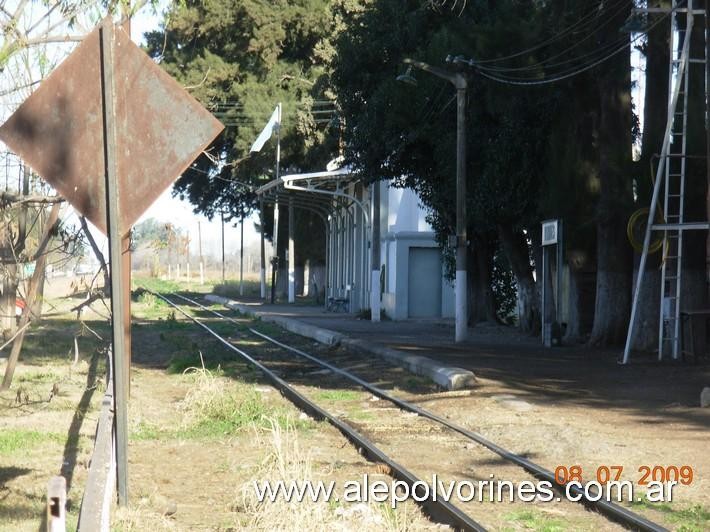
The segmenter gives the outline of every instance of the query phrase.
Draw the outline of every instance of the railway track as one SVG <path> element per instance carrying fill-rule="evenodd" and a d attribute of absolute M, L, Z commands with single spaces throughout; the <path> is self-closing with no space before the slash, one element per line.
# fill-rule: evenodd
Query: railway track
<path fill-rule="evenodd" d="M 506 463 L 516 466 L 537 479 L 546 481 L 561 492 L 564 488 L 558 486 L 553 472 L 520 455 L 503 448 L 480 434 L 465 428 L 417 405 L 399 398 L 344 368 L 351 361 L 362 360 L 362 356 L 340 357 L 337 361 L 338 365 L 292 346 L 250 327 L 248 332 L 278 348 L 280 362 L 293 361 L 295 356 L 309 365 L 300 368 L 299 375 L 318 375 L 321 379 L 328 374 L 352 382 L 381 400 L 387 401 L 402 411 L 413 414 L 462 437 L 493 453 Z M 412 493 L 416 493 L 421 479 L 395 461 L 355 428 L 335 415 L 329 412 L 298 391 L 275 371 L 266 366 L 264 359 L 258 360 L 217 333 L 165 295 L 148 290 L 199 326 L 223 345 L 260 370 L 265 377 L 289 400 L 309 415 L 320 420 L 326 420 L 336 428 L 365 456 L 372 461 L 386 464 L 391 476 L 408 484 Z M 579 503 L 628 529 L 648 531 L 663 531 L 667 529 L 620 505 L 593 496 L 588 497 L 583 490 L 572 485 L 569 492 L 577 497 Z M 431 496 L 419 503 L 427 514 L 436 521 L 448 524 L 459 530 L 486 530 L 482 525 L 457 507 L 436 497 Z M 227 316 L 183 295 L 171 293 L 170 298 L 182 300 L 186 304 L 212 314 L 221 320 L 230 321 L 243 330 L 244 325 Z M 377 373 L 378 369 L 368 362 L 368 369 Z M 382 361 L 383 366 L 392 367 Z"/>

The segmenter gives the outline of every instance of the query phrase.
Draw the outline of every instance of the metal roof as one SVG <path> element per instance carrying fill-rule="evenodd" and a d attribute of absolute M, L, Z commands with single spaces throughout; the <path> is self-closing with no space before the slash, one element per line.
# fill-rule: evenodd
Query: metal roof
<path fill-rule="evenodd" d="M 348 166 L 334 170 L 284 175 L 258 188 L 255 193 L 266 203 L 273 203 L 277 202 L 284 204 L 291 200 L 296 207 L 314 211 L 326 217 L 333 210 L 344 206 L 343 203 L 351 204 L 346 196 L 334 196 L 332 193 L 349 184 L 359 181 Z M 299 182 L 299 190 L 294 190 L 287 187 L 295 182 Z"/>

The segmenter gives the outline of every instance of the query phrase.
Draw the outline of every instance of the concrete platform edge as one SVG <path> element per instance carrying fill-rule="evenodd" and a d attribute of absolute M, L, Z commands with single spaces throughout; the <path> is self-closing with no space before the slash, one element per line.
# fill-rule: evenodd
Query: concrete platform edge
<path fill-rule="evenodd" d="M 406 369 L 415 374 L 427 377 L 447 390 L 457 390 L 471 388 L 477 383 L 476 378 L 473 372 L 461 368 L 444 366 L 429 358 L 410 354 L 384 346 L 349 337 L 335 331 L 314 326 L 296 319 L 270 315 L 256 310 L 224 297 L 209 294 L 204 297 L 208 301 L 221 304 L 233 310 L 258 318 L 263 321 L 276 324 L 289 331 L 331 346 L 340 345 L 353 352 L 374 355 Z"/>

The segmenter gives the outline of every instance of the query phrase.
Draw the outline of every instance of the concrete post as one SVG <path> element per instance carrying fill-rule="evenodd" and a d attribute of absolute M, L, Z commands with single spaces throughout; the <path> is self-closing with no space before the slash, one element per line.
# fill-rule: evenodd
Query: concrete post
<path fill-rule="evenodd" d="M 456 307 L 455 328 L 455 342 L 461 342 L 466 340 L 468 325 L 467 290 L 467 238 L 466 215 L 466 103 L 467 82 L 463 75 L 457 74 L 456 78 L 457 100 L 457 161 L 456 184 L 456 228 L 457 238 L 456 261 L 455 302 Z"/>
<path fill-rule="evenodd" d="M 266 299 L 266 273 L 265 250 L 264 223 L 264 207 L 263 200 L 260 200 L 260 211 L 259 209 L 260 217 L 260 295 L 262 299 Z"/>
<path fill-rule="evenodd" d="M 381 295 L 380 291 L 381 259 L 380 226 L 380 209 L 381 193 L 380 189 L 381 183 L 378 181 L 372 184 L 372 199 L 373 203 L 372 218 L 372 230 L 371 269 L 370 305 L 372 322 L 379 322 L 381 310 L 380 307 Z"/>
<path fill-rule="evenodd" d="M 66 479 L 61 476 L 56 476 L 51 478 L 48 484 L 47 495 L 47 526 L 46 530 L 49 532 L 66 532 Z"/>
<path fill-rule="evenodd" d="M 240 279 L 239 290 L 240 296 L 244 296 L 243 289 L 243 275 L 244 267 L 243 269 L 244 247 L 244 217 L 243 214 L 241 218 L 240 229 Z"/>

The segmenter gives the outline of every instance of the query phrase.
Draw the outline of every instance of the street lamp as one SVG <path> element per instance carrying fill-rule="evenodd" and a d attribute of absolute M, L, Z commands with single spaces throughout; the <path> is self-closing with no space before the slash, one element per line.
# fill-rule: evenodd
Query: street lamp
<path fill-rule="evenodd" d="M 412 67 L 424 71 L 446 80 L 453 84 L 457 93 L 457 136 L 456 195 L 456 233 L 455 237 L 456 249 L 455 306 L 455 342 L 461 342 L 466 339 L 468 318 L 467 305 L 467 275 L 466 194 L 466 137 L 465 122 L 467 79 L 462 73 L 452 72 L 435 67 L 423 62 L 405 58 L 402 62 L 408 66 L 406 73 L 397 77 L 398 81 L 416 85 L 416 81 L 411 73 Z"/>

